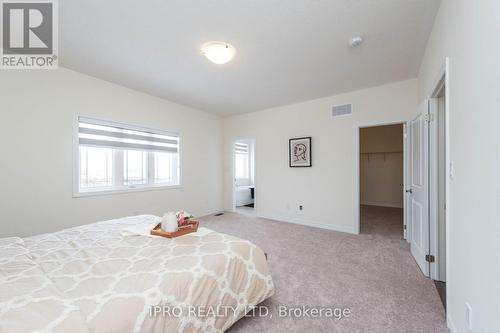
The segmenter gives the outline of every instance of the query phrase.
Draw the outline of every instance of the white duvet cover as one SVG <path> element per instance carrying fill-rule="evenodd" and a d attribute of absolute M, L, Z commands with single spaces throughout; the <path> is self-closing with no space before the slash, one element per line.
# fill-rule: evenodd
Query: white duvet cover
<path fill-rule="evenodd" d="M 0 332 L 12 333 L 27 332 L 222 332 L 228 328 L 251 308 L 272 295 L 274 289 L 263 251 L 249 241 L 205 229 L 203 233 L 195 233 L 172 239 L 134 234 L 122 234 L 123 229 L 148 227 L 158 221 L 158 216 L 144 215 L 96 223 L 53 233 L 26 238 L 0 238 Z"/>

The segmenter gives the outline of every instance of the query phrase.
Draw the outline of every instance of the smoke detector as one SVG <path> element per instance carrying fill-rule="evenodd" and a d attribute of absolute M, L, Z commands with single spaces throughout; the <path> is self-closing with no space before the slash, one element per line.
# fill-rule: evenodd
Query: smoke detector
<path fill-rule="evenodd" d="M 352 38 L 351 38 L 349 42 L 349 44 L 351 48 L 355 48 L 357 47 L 363 43 L 363 38 L 360 36 L 356 36 Z"/>

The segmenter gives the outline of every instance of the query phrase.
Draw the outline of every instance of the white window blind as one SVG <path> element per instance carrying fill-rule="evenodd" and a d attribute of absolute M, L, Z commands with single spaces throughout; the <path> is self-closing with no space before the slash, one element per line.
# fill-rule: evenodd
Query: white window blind
<path fill-rule="evenodd" d="M 235 146 L 235 152 L 241 154 L 248 154 L 249 152 L 249 145 L 246 143 L 236 143 Z"/>
<path fill-rule="evenodd" d="M 178 152 L 179 140 L 178 135 L 158 131 L 138 129 L 128 125 L 106 122 L 95 119 L 80 117 L 78 126 L 79 128 L 79 144 L 85 146 L 101 147 L 119 149 L 166 152 Z"/>
<path fill-rule="evenodd" d="M 176 133 L 150 129 L 124 124 L 83 117 L 78 117 L 78 172 L 75 172 L 75 181 L 78 185 L 78 194 L 97 192 L 112 192 L 136 189 L 179 185 L 179 148 L 180 136 Z"/>

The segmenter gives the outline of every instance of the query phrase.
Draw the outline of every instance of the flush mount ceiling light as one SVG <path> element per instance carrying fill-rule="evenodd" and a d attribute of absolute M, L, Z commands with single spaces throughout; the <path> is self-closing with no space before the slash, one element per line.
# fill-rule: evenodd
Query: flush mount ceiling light
<path fill-rule="evenodd" d="M 236 53 L 236 49 L 231 44 L 223 42 L 216 41 L 212 41 L 206 43 L 202 45 L 201 50 L 207 59 L 216 64 L 224 64 L 228 62 L 233 58 Z"/>

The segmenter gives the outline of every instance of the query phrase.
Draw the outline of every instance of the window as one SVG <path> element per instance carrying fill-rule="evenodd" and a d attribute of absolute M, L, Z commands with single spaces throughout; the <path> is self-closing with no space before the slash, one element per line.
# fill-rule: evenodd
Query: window
<path fill-rule="evenodd" d="M 178 158 L 177 154 L 173 153 L 169 153 L 155 152 L 154 155 L 154 161 L 155 165 L 154 170 L 154 183 L 159 184 L 164 183 L 168 183 L 173 182 L 176 174 L 176 170 L 178 162 Z"/>
<path fill-rule="evenodd" d="M 87 147 L 83 146 L 80 149 L 80 184 L 82 188 L 87 188 L 107 186 L 112 186 L 113 182 L 112 172 L 113 162 L 113 150 L 108 148 Z"/>
<path fill-rule="evenodd" d="M 143 185 L 148 183 L 148 166 L 147 164 L 148 152 L 135 150 L 124 150 L 124 185 Z"/>
<path fill-rule="evenodd" d="M 179 135 L 174 133 L 148 129 L 123 124 L 82 117 L 78 117 L 78 170 L 75 174 L 79 194 L 112 191 L 125 191 L 133 189 L 143 189 L 179 185 Z"/>
<path fill-rule="evenodd" d="M 249 161 L 250 163 L 249 152 L 249 144 L 241 142 L 237 142 L 235 145 L 235 176 L 237 185 L 249 185 L 250 179 L 250 168 Z"/>

